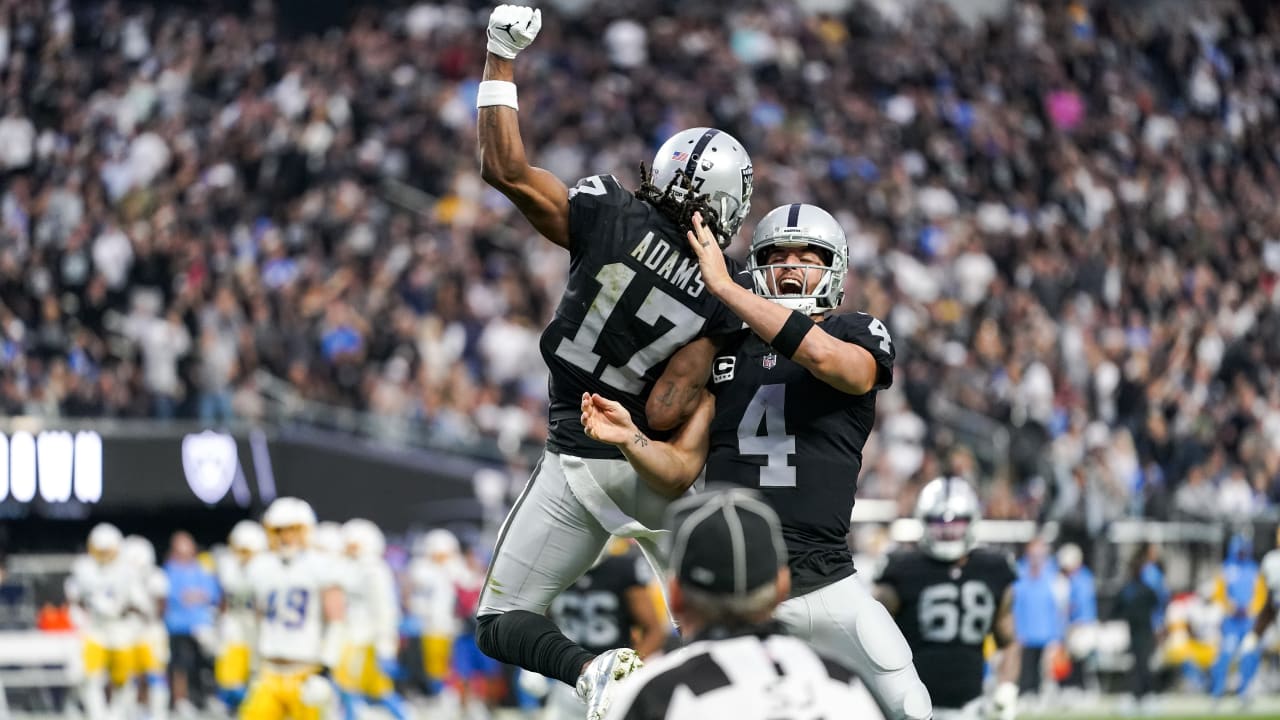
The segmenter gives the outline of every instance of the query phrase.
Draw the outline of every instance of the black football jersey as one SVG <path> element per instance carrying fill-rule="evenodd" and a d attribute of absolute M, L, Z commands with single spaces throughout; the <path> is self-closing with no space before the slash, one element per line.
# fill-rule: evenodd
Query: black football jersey
<path fill-rule="evenodd" d="M 740 328 L 742 323 L 707 290 L 685 234 L 672 221 L 622 187 L 611 175 L 584 178 L 570 193 L 569 235 L 570 267 L 567 285 L 554 317 L 541 336 L 540 351 L 550 371 L 549 447 L 554 451 L 587 458 L 622 458 L 618 448 L 586 438 L 580 422 L 580 404 L 582 392 L 593 392 L 622 403 L 642 431 L 650 433 L 644 414 L 645 399 L 676 349 L 703 335 L 724 335 Z M 741 263 L 730 262 L 735 273 Z"/>
<path fill-rule="evenodd" d="M 893 587 L 901 603 L 895 618 L 912 650 L 917 671 L 929 691 L 935 707 L 959 709 L 983 693 L 983 640 L 992 630 L 1001 599 L 1016 577 L 1016 567 L 1011 555 L 982 549 L 972 551 L 963 565 L 938 560 L 917 549 L 894 552 L 889 556 L 876 582 Z"/>
<path fill-rule="evenodd" d="M 706 472 L 706 483 L 729 483 L 759 490 L 779 515 L 788 548 L 794 595 L 804 594 L 853 574 L 852 557 L 846 541 L 865 443 L 874 423 L 876 391 L 890 386 L 895 352 L 888 331 L 880 321 L 864 312 L 829 316 L 819 326 L 834 337 L 860 345 L 871 353 L 879 366 L 874 390 L 859 397 L 840 392 L 777 352 L 749 331 L 736 335 L 714 361 L 710 389 L 717 399 Z"/>
<path fill-rule="evenodd" d="M 610 556 L 582 576 L 554 600 L 550 612 L 551 618 L 569 638 L 591 653 L 600 654 L 611 649 L 630 646 L 632 642 L 632 629 L 635 623 L 626 595 L 628 589 L 646 586 L 651 575 L 647 561 L 639 553 L 629 553 L 622 555 Z"/>

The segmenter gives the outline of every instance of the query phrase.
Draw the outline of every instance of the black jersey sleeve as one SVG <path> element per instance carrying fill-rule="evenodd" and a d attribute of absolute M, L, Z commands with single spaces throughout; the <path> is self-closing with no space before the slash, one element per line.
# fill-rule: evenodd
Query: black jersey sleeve
<path fill-rule="evenodd" d="M 572 254 L 577 254 L 583 251 L 593 235 L 600 232 L 602 222 L 606 221 L 610 215 L 618 212 L 630 202 L 634 196 L 622 186 L 614 176 L 606 174 L 585 177 L 569 190 L 569 249 Z"/>
<path fill-rule="evenodd" d="M 877 378 L 872 390 L 883 390 L 893 383 L 893 370 L 896 354 L 896 349 L 885 323 L 866 313 L 859 312 L 850 314 L 834 316 L 835 322 L 828 326 L 826 322 L 822 326 L 839 339 L 858 345 L 870 352 L 877 364 Z"/>

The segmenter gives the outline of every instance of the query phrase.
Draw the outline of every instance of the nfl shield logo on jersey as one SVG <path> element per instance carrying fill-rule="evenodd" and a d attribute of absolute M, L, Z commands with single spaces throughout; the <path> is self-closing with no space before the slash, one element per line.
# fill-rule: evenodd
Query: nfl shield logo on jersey
<path fill-rule="evenodd" d="M 764 355 L 762 363 L 764 369 L 771 369 L 777 364 L 777 356 L 774 352 Z"/>

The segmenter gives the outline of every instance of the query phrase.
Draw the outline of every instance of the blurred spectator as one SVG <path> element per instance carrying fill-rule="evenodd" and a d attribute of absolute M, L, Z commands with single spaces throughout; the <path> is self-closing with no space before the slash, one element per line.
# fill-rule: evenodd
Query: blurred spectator
<path fill-rule="evenodd" d="M 1157 606 L 1152 615 L 1152 627 L 1158 630 L 1165 625 L 1164 613 L 1170 599 L 1170 592 L 1165 580 L 1163 567 L 1160 561 L 1160 547 L 1157 543 L 1148 541 L 1142 544 L 1138 552 L 1143 559 L 1141 570 L 1141 580 L 1156 594 Z"/>
<path fill-rule="evenodd" d="M 804 4 L 627 2 L 625 12 L 596 0 L 561 0 L 547 10 L 547 40 L 531 47 L 523 130 L 535 161 L 574 182 L 581 173 L 612 172 L 629 185 L 659 139 L 680 126 L 717 125 L 744 141 L 757 166 L 756 217 L 782 202 L 809 201 L 834 209 L 851 237 L 848 306 L 884 317 L 902 353 L 902 402 L 884 403 L 886 442 L 868 444 L 865 487 L 874 497 L 898 498 L 918 471 L 919 447 L 973 446 L 977 478 L 1006 516 L 1077 522 L 1094 534 L 1120 516 L 1275 512 L 1280 491 L 1280 259 L 1280 175 L 1272 156 L 1280 135 L 1274 85 L 1280 59 L 1270 48 L 1280 5 L 1223 0 L 1197 14 L 1159 12 L 1160 4 L 1021 1 L 988 23 L 965 24 L 941 3 L 864 2 L 831 14 L 805 14 Z M 505 449 L 544 438 L 545 368 L 532 355 L 568 263 L 476 177 L 473 98 L 484 52 L 478 4 L 379 3 L 340 17 L 293 2 L 119 3 L 89 0 L 0 7 L 5 101 L 0 132 L 0 405 L 7 414 L 195 416 L 209 423 L 298 412 L 306 401 L 373 411 L 441 443 L 500 437 Z M 140 301 L 154 318 L 180 317 L 192 347 L 172 363 L 127 321 Z M 272 376 L 286 382 L 290 393 L 265 394 Z"/>
<path fill-rule="evenodd" d="M 1063 638 L 1063 619 L 1054 591 L 1055 573 L 1049 558 L 1048 545 L 1041 539 L 1037 538 L 1028 543 L 1025 554 L 1020 563 L 1020 576 L 1013 586 L 1015 632 L 1023 648 L 1019 690 L 1023 694 L 1035 694 L 1040 692 L 1042 681 L 1042 670 L 1047 652 L 1059 647 Z"/>
<path fill-rule="evenodd" d="M 174 705 L 181 711 L 194 705 L 203 709 L 209 690 L 205 682 L 205 675 L 213 669 L 203 646 L 202 638 L 208 638 L 214 627 L 215 615 L 220 599 L 220 590 L 215 577 L 198 559 L 195 541 L 189 533 L 180 530 L 171 537 L 169 556 L 164 568 L 171 589 L 165 605 L 165 623 L 170 639 L 170 683 Z"/>

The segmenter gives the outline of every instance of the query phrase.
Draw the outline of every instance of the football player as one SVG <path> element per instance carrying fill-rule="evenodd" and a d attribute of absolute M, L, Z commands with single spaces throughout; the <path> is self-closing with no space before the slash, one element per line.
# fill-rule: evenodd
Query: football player
<path fill-rule="evenodd" d="M 741 144 L 728 134 L 708 127 L 681 131 L 663 143 L 637 191 L 628 191 L 610 174 L 584 178 L 571 190 L 550 172 L 530 165 L 520 133 L 513 59 L 535 39 L 543 21 L 539 10 L 502 4 L 489 16 L 486 63 L 477 96 L 480 160 L 483 179 L 507 196 L 540 234 L 569 252 L 569 278 L 555 316 L 541 336 L 541 351 L 550 371 L 549 437 L 544 457 L 500 533 L 478 610 L 477 644 L 487 655 L 575 686 L 593 718 L 601 715 L 610 683 L 639 665 L 632 649 L 620 649 L 597 657 L 566 638 L 544 614 L 555 596 L 590 567 L 611 534 L 636 538 L 651 561 L 661 564 L 655 539 L 661 535 L 661 515 L 671 498 L 642 484 L 616 448 L 588 440 L 581 432 L 577 406 L 582 392 L 609 393 L 636 415 L 641 428 L 675 427 L 692 409 L 668 395 L 664 406 L 646 417 L 644 405 L 673 352 L 693 339 L 732 332 L 741 324 L 711 293 L 683 236 L 695 211 L 702 213 L 717 242 L 728 243 L 749 212 L 753 164 Z"/>
<path fill-rule="evenodd" d="M 163 720 L 167 715 L 170 696 L 167 675 L 169 656 L 169 642 L 163 612 L 170 589 L 167 574 L 157 566 L 154 546 L 142 536 L 131 535 L 124 539 L 121 553 L 130 564 L 138 582 L 130 609 L 136 626 L 134 646 L 134 669 L 145 681 L 148 706 L 151 720 Z"/>
<path fill-rule="evenodd" d="M 932 698 L 936 719 L 985 717 L 995 720 L 1010 720 L 1015 716 L 1020 653 L 1014 633 L 1011 590 L 1018 573 L 1012 556 L 974 547 L 974 528 L 981 515 L 979 501 L 970 485 L 959 477 L 940 477 L 927 484 L 920 492 L 914 513 L 925 531 L 917 547 L 889 554 L 876 580 L 875 595 L 892 613 L 914 653 L 915 665 Z M 984 640 L 991 633 L 1002 653 L 997 673 L 997 685 L 989 701 L 983 699 Z"/>
<path fill-rule="evenodd" d="M 356 698 L 384 707 L 396 720 L 405 720 L 407 714 L 403 699 L 395 690 L 394 679 L 400 674 L 397 661 L 400 615 L 395 580 L 390 567 L 384 557 L 385 539 L 380 529 L 368 519 L 353 519 L 341 526 L 349 565 L 345 584 L 346 602 L 344 648 L 335 678 L 342 693 L 345 720 L 354 720 Z"/>
<path fill-rule="evenodd" d="M 233 715 L 244 700 L 252 668 L 257 619 L 255 610 L 254 591 L 249 579 L 248 570 L 254 558 L 268 550 L 268 538 L 261 525 L 251 520 L 242 520 L 234 526 L 228 538 L 230 552 L 220 557 L 216 570 L 223 595 L 223 605 L 218 628 L 218 650 L 214 667 L 218 696 Z"/>
<path fill-rule="evenodd" d="M 776 616 L 793 633 L 858 671 L 893 718 L 928 718 L 931 712 L 928 693 L 912 666 L 910 649 L 884 608 L 857 578 L 847 541 L 862 450 L 874 421 L 876 393 L 891 383 L 895 350 L 883 322 L 865 313 L 832 314 L 843 299 L 848 249 L 843 229 L 830 214 L 811 204 L 794 204 L 773 209 L 757 226 L 749 250 L 747 276 L 753 291 L 736 283 L 712 234 L 696 214 L 688 240 L 698 256 L 707 289 L 726 303 L 748 326 L 720 347 L 703 338 L 680 350 L 664 378 L 703 363 L 686 361 L 686 356 L 714 357 L 709 396 L 704 396 L 693 416 L 670 442 L 657 443 L 633 423 L 625 407 L 597 395 L 582 395 L 583 422 L 591 436 L 617 445 L 650 485 L 672 494 L 683 492 L 695 481 L 705 461 L 705 482 L 739 485 L 759 490 L 781 518 L 792 578 L 791 598 L 779 605 Z"/>
<path fill-rule="evenodd" d="M 82 687 L 82 702 L 86 716 L 92 720 L 100 720 L 108 715 L 106 688 L 109 681 L 113 688 L 111 713 L 118 717 L 132 717 L 137 695 L 127 689 L 135 673 L 133 647 L 135 628 L 125 614 L 136 602 L 135 595 L 139 586 L 131 566 L 122 556 L 123 534 L 114 526 L 103 522 L 92 529 L 87 539 L 87 555 L 77 558 L 65 587 L 66 596 L 76 614 L 76 623 L 83 635 L 84 683 Z"/>
<path fill-rule="evenodd" d="M 258 612 L 258 665 L 256 677 L 239 712 L 244 720 L 316 720 L 332 706 L 334 692 L 328 675 L 341 650 L 336 632 L 343 617 L 344 602 L 340 572 L 333 559 L 309 547 L 308 538 L 316 526 L 316 516 L 309 504 L 299 498 L 281 497 L 271 503 L 261 521 L 267 532 L 271 550 L 254 558 L 248 570 Z"/>
<path fill-rule="evenodd" d="M 660 616 L 650 590 L 653 580 L 648 564 L 640 553 L 631 551 L 626 540 L 618 538 L 612 541 L 591 569 L 557 597 L 551 607 L 551 617 L 569 638 L 591 652 L 601 654 L 615 648 L 634 645 L 635 652 L 643 659 L 660 650 L 669 634 L 670 626 L 665 617 Z M 581 706 L 566 685 L 556 684 L 549 692 L 544 720 L 569 720 L 582 716 Z"/>
<path fill-rule="evenodd" d="M 1259 564 L 1254 560 L 1251 540 L 1243 534 L 1234 534 L 1229 541 L 1227 555 L 1216 583 L 1215 600 L 1226 610 L 1221 627 L 1221 640 L 1215 662 L 1210 671 L 1211 683 L 1210 692 L 1215 701 L 1225 694 L 1230 666 L 1237 656 L 1241 655 L 1239 683 L 1236 694 L 1243 698 L 1258 667 L 1252 660 L 1252 650 L 1256 649 L 1256 639 L 1249 641 L 1252 646 L 1246 651 L 1244 641 L 1255 628 L 1257 618 L 1266 606 L 1265 578 L 1261 575 Z"/>
<path fill-rule="evenodd" d="M 409 567 L 409 610 L 417 619 L 421 629 L 421 643 L 424 671 L 433 695 L 440 691 L 449 672 L 452 647 L 462 628 L 458 612 L 458 584 L 466 569 L 457 538 L 449 530 L 435 529 L 425 534 L 416 545 L 415 557 Z"/>

